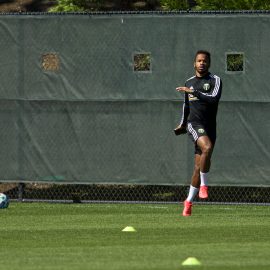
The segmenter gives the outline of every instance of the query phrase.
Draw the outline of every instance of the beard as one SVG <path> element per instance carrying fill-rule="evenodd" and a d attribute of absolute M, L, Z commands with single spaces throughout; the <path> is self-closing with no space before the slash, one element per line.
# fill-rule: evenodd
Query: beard
<path fill-rule="evenodd" d="M 208 67 L 206 66 L 203 67 L 201 68 L 202 67 L 196 68 L 196 72 L 201 75 L 204 75 L 208 73 Z"/>

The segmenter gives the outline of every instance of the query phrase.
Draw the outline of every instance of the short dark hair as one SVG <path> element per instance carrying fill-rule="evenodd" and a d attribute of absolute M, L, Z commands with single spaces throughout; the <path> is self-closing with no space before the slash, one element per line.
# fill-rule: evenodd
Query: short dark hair
<path fill-rule="evenodd" d="M 195 55 L 194 61 L 195 63 L 197 55 L 202 54 L 206 55 L 209 60 L 209 63 L 211 63 L 211 56 L 210 52 L 209 52 L 205 50 L 198 50 Z"/>

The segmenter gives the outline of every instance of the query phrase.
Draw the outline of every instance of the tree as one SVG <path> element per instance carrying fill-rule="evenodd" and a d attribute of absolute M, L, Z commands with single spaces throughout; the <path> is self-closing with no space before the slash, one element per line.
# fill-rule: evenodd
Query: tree
<path fill-rule="evenodd" d="M 197 0 L 196 2 L 197 4 L 196 9 L 199 10 L 265 10 L 270 9 L 270 5 L 269 1 L 261 0 L 236 0 L 238 1 L 232 0 Z"/>
<path fill-rule="evenodd" d="M 122 10 L 154 10 L 158 9 L 167 10 L 186 10 L 193 6 L 194 6 L 195 1 L 189 0 L 146 0 L 142 1 L 128 0 L 113 0 L 109 1 L 103 0 L 57 0 L 57 4 L 48 11 L 53 12 L 65 12 L 88 11 L 99 11 Z M 265 10 L 270 9 L 270 2 L 263 0 L 196 0 L 195 10 Z"/>
<path fill-rule="evenodd" d="M 57 3 L 57 5 L 49 9 L 49 12 L 73 12 L 84 11 L 84 8 L 80 5 L 79 1 L 69 0 L 58 0 Z"/>
<path fill-rule="evenodd" d="M 123 10 L 121 11 L 128 10 L 154 10 L 160 6 L 160 0 L 146 0 L 142 1 L 128 0 L 113 0 L 109 1 L 103 0 L 58 0 L 56 5 L 48 11 L 52 12 L 56 12 L 75 11 L 108 11 Z M 178 0 L 172 0 L 177 1 Z M 179 0 L 182 1 L 184 0 Z"/>
<path fill-rule="evenodd" d="M 187 0 L 160 0 L 160 4 L 163 10 L 187 10 L 189 8 L 189 4 Z"/>

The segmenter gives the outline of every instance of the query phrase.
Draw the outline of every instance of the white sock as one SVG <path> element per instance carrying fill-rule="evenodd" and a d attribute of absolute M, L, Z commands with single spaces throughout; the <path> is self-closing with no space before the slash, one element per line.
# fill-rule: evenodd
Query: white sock
<path fill-rule="evenodd" d="M 193 187 L 191 184 L 190 186 L 189 192 L 188 196 L 186 200 L 190 202 L 192 202 L 194 198 L 197 194 L 199 190 L 200 189 Z"/>
<path fill-rule="evenodd" d="M 206 173 L 200 172 L 200 181 L 201 181 L 200 185 L 203 186 L 208 186 L 208 174 Z"/>

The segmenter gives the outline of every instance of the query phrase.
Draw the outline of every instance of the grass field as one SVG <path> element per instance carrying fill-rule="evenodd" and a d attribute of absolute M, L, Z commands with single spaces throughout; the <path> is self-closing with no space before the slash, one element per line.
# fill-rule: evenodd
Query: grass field
<path fill-rule="evenodd" d="M 58 204 L 36 203 L 11 203 L 8 209 L 0 210 L 1 225 L 0 230 L 1 239 L 0 252 L 0 263 L 1 269 L 18 270 L 58 269 L 73 270 L 81 269 L 102 270 L 151 270 L 204 269 L 211 270 L 263 270 L 270 269 L 270 206 L 198 205 L 194 207 L 193 216 L 184 218 L 180 214 L 182 207 L 178 205 L 118 204 Z M 200 266 L 182 266 L 181 264 L 188 257 L 195 257 L 203 264 Z M 125 226 L 133 226 L 138 232 L 121 232 Z"/>

